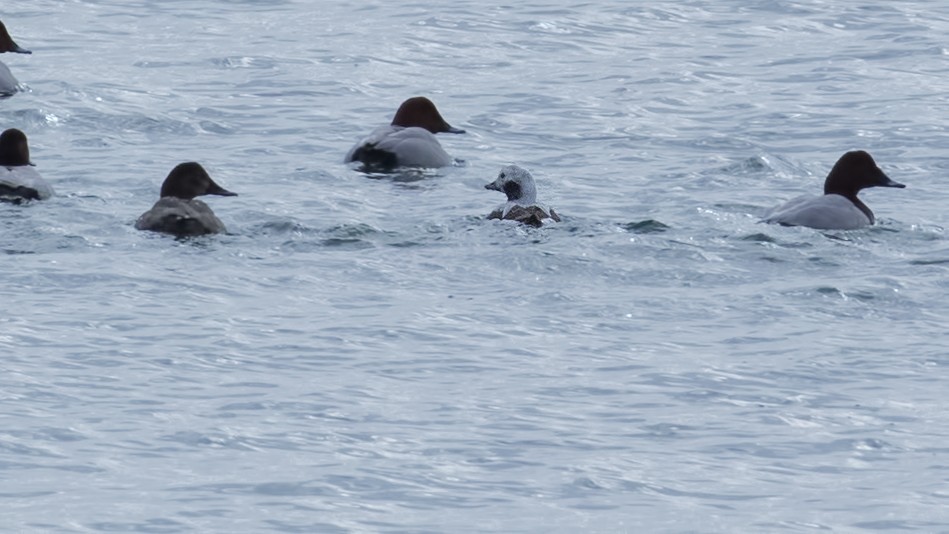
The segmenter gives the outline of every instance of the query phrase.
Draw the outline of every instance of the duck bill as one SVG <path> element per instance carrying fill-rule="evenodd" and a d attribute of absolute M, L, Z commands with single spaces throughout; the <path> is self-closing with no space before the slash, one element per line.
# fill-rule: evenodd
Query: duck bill
<path fill-rule="evenodd" d="M 217 184 L 213 182 L 210 185 L 206 194 L 222 196 L 238 196 L 238 194 L 227 190 Z"/>
<path fill-rule="evenodd" d="M 16 43 L 8 36 L 4 44 L 4 48 L 3 52 L 15 52 L 18 54 L 32 54 L 33 52 L 24 48 Z M 3 32 L 6 33 L 6 31 Z"/>
<path fill-rule="evenodd" d="M 906 188 L 905 184 L 899 183 L 891 179 L 885 174 L 881 172 L 879 187 Z"/>
<path fill-rule="evenodd" d="M 448 129 L 444 131 L 446 133 L 461 134 L 465 134 L 466 132 L 465 130 L 448 125 Z"/>
<path fill-rule="evenodd" d="M 498 191 L 502 191 L 498 184 L 495 182 L 491 182 L 493 183 L 486 184 L 484 187 L 485 189 L 490 190 Z"/>

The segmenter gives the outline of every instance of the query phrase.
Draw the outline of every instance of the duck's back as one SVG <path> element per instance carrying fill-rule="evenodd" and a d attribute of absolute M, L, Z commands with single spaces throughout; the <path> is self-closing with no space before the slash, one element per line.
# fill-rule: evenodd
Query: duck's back
<path fill-rule="evenodd" d="M 8 96 L 16 93 L 19 89 L 19 83 L 10 70 L 3 62 L 0 62 L 0 96 Z"/>
<path fill-rule="evenodd" d="M 804 226 L 817 229 L 838 230 L 854 230 L 871 224 L 869 218 L 852 202 L 844 196 L 835 194 L 829 194 L 820 196 L 806 195 L 791 200 L 785 204 L 774 209 L 765 215 L 762 222 L 779 224 L 787 226 Z"/>
<path fill-rule="evenodd" d="M 540 206 L 536 205 L 525 206 L 512 202 L 507 205 L 497 208 L 488 215 L 488 219 L 512 220 L 535 227 L 541 227 L 544 220 L 552 220 L 559 223 L 561 219 L 553 209 L 548 210 Z"/>
<path fill-rule="evenodd" d="M 213 212 L 208 205 L 198 199 L 186 200 L 173 197 L 163 197 L 148 211 L 141 215 L 135 225 L 136 229 L 153 231 L 171 234 L 178 236 L 193 236 L 226 232 L 226 228 Z"/>
<path fill-rule="evenodd" d="M 53 188 L 46 182 L 35 168 L 31 166 L 24 165 L 10 167 L 0 166 L 0 199 L 19 201 L 26 200 L 44 200 L 50 198 L 54 193 Z"/>
<path fill-rule="evenodd" d="M 391 168 L 397 166 L 434 168 L 452 165 L 452 159 L 441 146 L 435 135 L 423 128 L 387 125 L 378 128 L 352 148 L 346 157 L 345 162 L 359 161 L 368 165 L 377 165 Z"/>

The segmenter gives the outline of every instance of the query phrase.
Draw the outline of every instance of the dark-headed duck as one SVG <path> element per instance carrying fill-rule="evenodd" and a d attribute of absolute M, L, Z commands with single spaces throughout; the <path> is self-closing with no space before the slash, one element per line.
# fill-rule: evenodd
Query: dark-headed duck
<path fill-rule="evenodd" d="M 357 143 L 346 155 L 344 162 L 361 162 L 367 170 L 377 170 L 388 171 L 398 167 L 412 167 L 433 168 L 451 166 L 454 161 L 441 146 L 434 134 L 441 133 L 465 133 L 464 130 L 453 127 L 444 120 L 432 101 L 424 97 L 412 97 L 401 104 L 391 124 L 377 128 L 367 137 Z"/>
<path fill-rule="evenodd" d="M 28 141 L 26 135 L 18 129 L 7 129 L 0 136 L 0 200 L 17 203 L 29 200 L 45 200 L 54 194 L 53 188 L 39 175 L 30 160 Z"/>
<path fill-rule="evenodd" d="M 872 187 L 882 187 L 905 188 L 904 184 L 898 183 L 889 178 L 877 165 L 871 156 L 866 151 L 852 151 L 844 154 L 835 164 L 826 178 L 823 196 L 804 195 L 791 200 L 785 204 L 773 209 L 765 215 L 761 222 L 780 224 L 787 226 L 803 226 L 817 229 L 838 230 L 855 230 L 875 223 L 874 213 L 856 196 L 860 190 Z"/>
<path fill-rule="evenodd" d="M 6 65 L 0 62 L 0 96 L 8 96 L 18 91 L 19 87 L 19 83 Z M 32 52 L 19 46 L 15 43 L 2 22 L 0 22 L 0 53 L 9 52 L 27 54 L 31 54 Z"/>
<path fill-rule="evenodd" d="M 186 162 L 178 165 L 170 172 L 161 187 L 161 197 L 152 208 L 140 216 L 135 225 L 137 229 L 167 233 L 181 237 L 226 232 L 225 226 L 205 203 L 193 197 L 204 195 L 237 196 L 237 194 L 229 191 L 215 183 L 201 165 L 195 162 Z"/>

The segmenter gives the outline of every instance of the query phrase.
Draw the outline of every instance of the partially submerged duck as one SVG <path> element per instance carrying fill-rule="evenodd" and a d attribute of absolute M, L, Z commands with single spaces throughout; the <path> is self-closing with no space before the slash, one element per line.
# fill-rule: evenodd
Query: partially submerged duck
<path fill-rule="evenodd" d="M 19 83 L 6 65 L 0 62 L 0 96 L 10 96 L 19 90 Z M 9 52 L 25 54 L 31 54 L 32 52 L 19 46 L 15 43 L 2 22 L 0 22 L 0 53 Z"/>
<path fill-rule="evenodd" d="M 493 219 L 512 220 L 535 227 L 541 227 L 545 221 L 551 220 L 559 223 L 561 219 L 553 209 L 548 209 L 536 203 L 536 189 L 533 177 L 527 170 L 515 165 L 510 165 L 502 168 L 497 178 L 494 182 L 485 185 L 486 189 L 503 192 L 507 197 L 507 202 L 490 213 L 486 218 Z"/>
<path fill-rule="evenodd" d="M 12 128 L 4 131 L 0 136 L 0 200 L 18 204 L 30 200 L 44 200 L 50 198 L 54 193 L 53 189 L 41 176 L 31 162 L 27 137 L 21 130 Z"/>
<path fill-rule="evenodd" d="M 161 232 L 183 237 L 226 232 L 225 226 L 215 215 L 208 205 L 194 197 L 204 195 L 237 196 L 237 194 L 229 191 L 215 183 L 201 165 L 195 162 L 186 162 L 178 165 L 170 172 L 162 185 L 159 201 L 149 210 L 140 216 L 135 224 L 136 229 Z"/>
<path fill-rule="evenodd" d="M 898 183 L 889 178 L 877 165 L 869 153 L 862 151 L 852 151 L 844 154 L 836 163 L 826 178 L 823 196 L 803 195 L 769 211 L 761 221 L 788 226 L 803 226 L 817 229 L 836 230 L 852 230 L 875 224 L 875 217 L 871 210 L 856 196 L 859 191 L 866 188 L 877 187 L 905 188 L 904 184 Z"/>
<path fill-rule="evenodd" d="M 453 160 L 442 147 L 434 135 L 438 133 L 465 133 L 464 130 L 453 127 L 444 120 L 432 101 L 424 97 L 412 97 L 401 104 L 390 125 L 382 126 L 378 128 L 351 148 L 345 158 L 345 162 L 362 162 L 368 170 L 389 171 L 398 167 L 411 167 L 432 168 L 452 166 Z"/>

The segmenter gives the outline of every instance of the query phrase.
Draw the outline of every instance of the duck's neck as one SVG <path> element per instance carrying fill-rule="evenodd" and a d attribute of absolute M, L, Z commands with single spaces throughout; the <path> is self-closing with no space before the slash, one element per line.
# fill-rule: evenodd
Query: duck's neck
<path fill-rule="evenodd" d="M 526 206 L 536 203 L 536 190 L 532 184 L 526 184 L 522 186 L 518 186 L 518 192 L 512 199 L 512 195 L 508 195 L 509 201 Z"/>
<path fill-rule="evenodd" d="M 868 206 L 861 201 L 857 196 L 856 193 L 852 193 L 846 194 L 838 192 L 834 193 L 827 193 L 830 194 L 837 194 L 846 198 L 852 202 L 858 209 L 866 215 L 871 225 L 875 223 L 875 219 L 874 215 Z"/>

